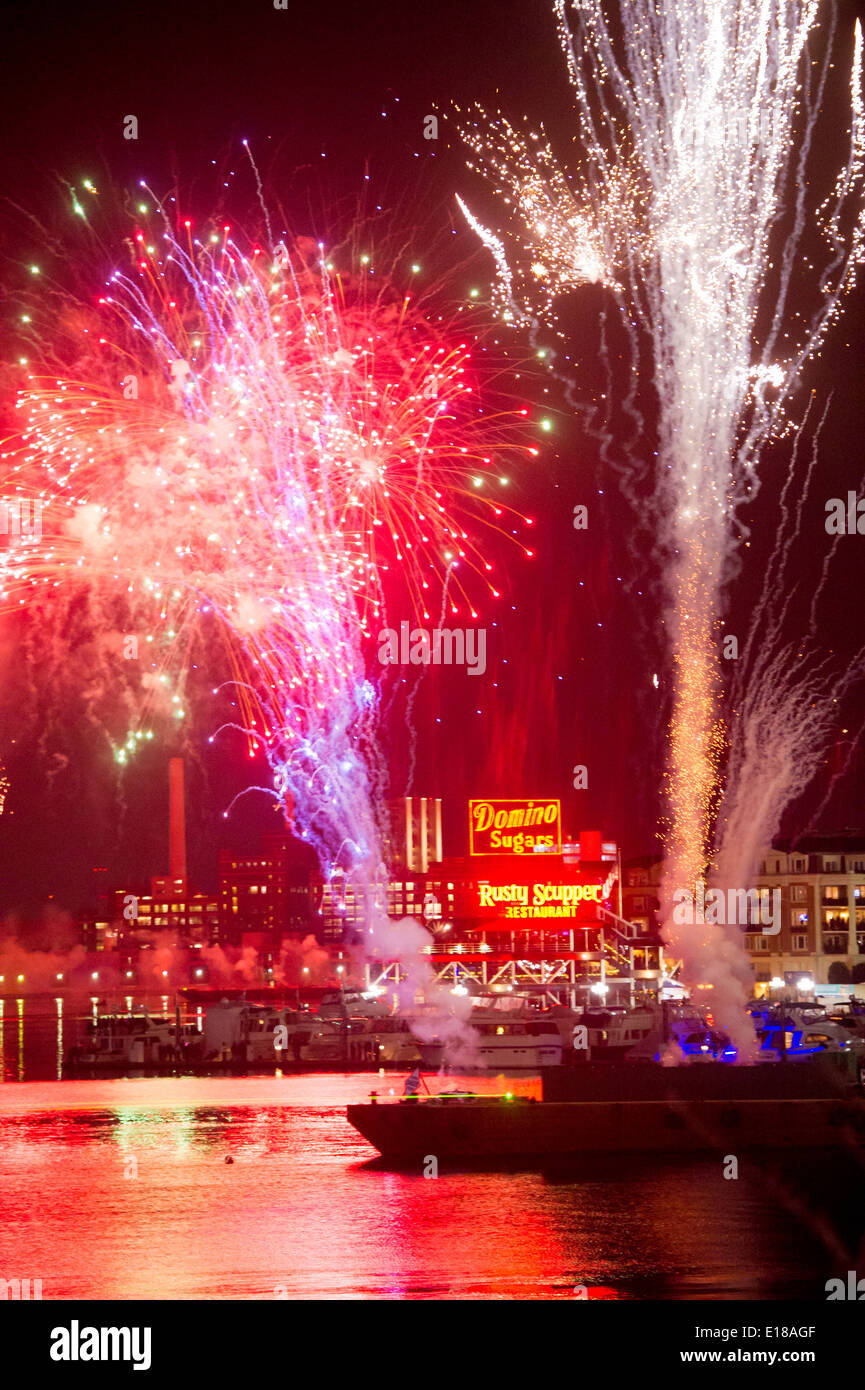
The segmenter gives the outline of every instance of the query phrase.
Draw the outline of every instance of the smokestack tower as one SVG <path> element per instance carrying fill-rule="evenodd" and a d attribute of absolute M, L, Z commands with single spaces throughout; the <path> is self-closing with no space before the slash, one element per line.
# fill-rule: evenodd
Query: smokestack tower
<path fill-rule="evenodd" d="M 431 859 L 435 862 L 441 862 L 442 856 L 441 798 L 406 797 L 392 803 L 397 840 L 393 848 L 397 852 L 390 857 L 410 871 L 427 872 Z"/>
<path fill-rule="evenodd" d="M 182 757 L 170 758 L 169 771 L 169 862 L 170 876 L 174 883 L 182 885 L 180 891 L 185 894 L 187 877 L 185 815 L 184 768 Z"/>

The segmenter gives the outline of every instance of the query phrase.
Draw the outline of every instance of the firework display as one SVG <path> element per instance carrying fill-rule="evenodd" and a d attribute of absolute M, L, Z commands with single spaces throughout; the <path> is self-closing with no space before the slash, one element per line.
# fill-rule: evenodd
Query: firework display
<path fill-rule="evenodd" d="M 757 494 L 759 461 L 767 444 L 794 429 L 786 404 L 841 308 L 863 254 L 863 159 L 865 155 L 861 27 L 855 28 L 849 83 L 847 155 L 836 178 L 815 198 L 815 133 L 836 37 L 831 13 L 823 30 L 817 0 L 783 0 L 758 6 L 738 0 L 699 0 L 687 5 L 640 0 L 612 11 L 598 0 L 553 0 L 573 101 L 572 131 L 578 154 L 565 167 L 545 134 L 481 110 L 456 112 L 460 132 L 470 151 L 469 167 L 483 176 L 503 213 L 500 226 L 488 227 L 469 198 L 460 200 L 466 216 L 495 259 L 500 314 L 516 324 L 554 315 L 560 296 L 589 283 L 603 286 L 617 306 L 637 363 L 643 341 L 650 344 L 659 440 L 655 504 L 657 549 L 665 564 L 668 607 L 663 619 L 674 679 L 667 784 L 669 810 L 664 891 L 667 940 L 683 955 L 688 979 L 713 983 L 732 1020 L 740 1013 L 750 966 L 737 933 L 718 927 L 682 932 L 668 917 L 671 894 L 718 871 L 736 883 L 755 870 L 754 850 L 776 833 L 782 809 L 803 785 L 803 759 L 826 729 L 835 689 L 820 662 L 796 666 L 789 650 L 756 653 L 778 633 L 777 623 L 748 643 L 752 659 L 724 723 L 720 620 L 743 508 Z M 721 852 L 712 840 L 726 755 L 732 780 L 725 793 Z M 778 565 L 788 558 L 790 536 L 775 551 Z"/>
<path fill-rule="evenodd" d="M 513 446 L 516 412 L 483 411 L 469 342 L 449 337 L 363 258 L 341 272 L 313 241 L 240 247 L 226 226 L 197 235 L 187 220 L 176 234 L 157 205 L 154 227 L 135 232 L 133 265 L 111 274 L 94 312 L 75 310 L 87 381 L 28 370 L 18 400 L 19 432 L 4 453 L 5 496 L 36 500 L 41 525 L 17 536 L 0 557 L 2 604 L 49 611 L 56 593 L 86 591 L 94 605 L 124 596 L 127 628 L 115 644 L 144 667 L 138 725 L 116 754 L 125 763 L 157 714 L 187 720 L 190 651 L 219 644 L 251 758 L 263 751 L 273 780 L 264 788 L 317 851 L 325 871 L 370 888 L 382 878 L 376 714 L 380 671 L 368 671 L 364 645 L 386 621 L 388 600 L 402 613 L 427 619 L 444 608 L 457 619 L 477 617 L 475 603 L 498 597 L 493 563 L 483 549 L 495 531 L 516 532 L 521 519 L 502 502 L 501 443 Z"/>
<path fill-rule="evenodd" d="M 154 4 L 17 6 L 4 34 L 0 263 L 0 1300 L 37 1305 L 8 1323 L 16 1366 L 63 1378 L 77 1361 L 213 1382 L 285 1377 L 291 1303 L 362 1307 L 378 1301 L 557 1303 L 617 1371 L 679 1375 L 684 1364 L 858 1365 L 865 1276 L 865 639 L 860 602 L 865 523 L 865 91 L 864 1 L 790 0 L 440 0 L 435 4 Z"/>

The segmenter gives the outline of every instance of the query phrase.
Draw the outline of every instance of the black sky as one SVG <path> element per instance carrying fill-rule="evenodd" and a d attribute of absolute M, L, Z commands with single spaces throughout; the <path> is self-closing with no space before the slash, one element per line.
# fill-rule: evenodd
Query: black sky
<path fill-rule="evenodd" d="M 0 231 L 5 345 L 24 262 L 39 250 L 35 219 L 62 229 L 65 186 L 89 177 L 131 190 L 142 177 L 159 193 L 175 187 L 202 217 L 223 197 L 238 215 L 255 215 L 254 190 L 239 141 L 250 141 L 270 196 L 278 198 L 295 232 L 322 235 L 358 200 L 389 217 L 418 257 L 453 236 L 454 260 L 475 255 L 470 274 L 482 275 L 485 264 L 454 215 L 453 192 L 468 187 L 460 150 L 422 137 L 424 116 L 453 102 L 499 106 L 513 117 L 545 118 L 555 135 L 566 136 L 567 86 L 547 0 L 446 0 L 442 3 L 295 4 L 280 12 L 267 0 L 227 3 L 63 4 L 7 5 L 3 59 Z M 482 682 L 456 672 L 427 674 L 416 699 L 417 763 L 409 783 L 409 744 L 397 698 L 387 739 L 393 791 L 445 795 L 452 847 L 463 847 L 465 799 L 471 795 L 559 795 L 569 830 L 599 824 L 634 853 L 651 850 L 658 811 L 665 699 L 651 684 L 663 661 L 654 563 L 628 545 L 634 518 L 598 458 L 598 443 L 567 411 L 562 387 L 538 377 L 526 389 L 533 409 L 549 409 L 556 427 L 537 464 L 514 475 L 514 502 L 535 516 L 536 561 L 506 556 L 510 592 L 489 638 L 490 669 Z M 50 893 L 72 907 L 86 900 L 94 864 L 107 864 L 112 877 L 141 881 L 166 869 L 165 749 L 157 749 L 118 787 L 110 760 L 96 757 L 72 719 L 53 750 L 15 737 L 15 713 L 6 701 L 0 747 L 12 778 L 8 815 L 0 819 L 0 907 L 37 901 Z M 810 370 L 808 386 L 834 395 L 822 438 L 819 500 L 858 487 L 862 472 L 863 295 L 857 290 L 824 358 Z M 201 727 L 190 760 L 190 857 L 194 878 L 212 884 L 218 843 L 251 844 L 275 819 L 262 801 L 248 798 L 229 824 L 220 813 L 249 772 L 240 749 L 213 752 Z M 851 654 L 861 640 L 862 560 L 851 537 L 829 592 L 824 619 L 826 643 Z M 582 391 L 598 388 L 599 301 L 592 290 L 564 309 Z M 830 826 L 862 821 L 863 759 L 859 753 L 827 814 Z M 755 512 L 755 554 L 765 545 L 785 454 L 771 455 L 762 511 Z M 592 503 L 598 524 L 578 541 L 570 519 L 576 502 Z M 745 575 L 733 598 L 731 623 L 747 614 L 756 577 Z M 829 769 L 822 768 L 793 828 L 804 829 Z M 574 763 L 589 766 L 589 791 L 576 793 L 570 784 Z M 123 140 L 123 120 L 135 114 L 140 138 Z M 839 713 L 839 727 L 857 725 L 856 706 Z M 821 135 L 831 155 L 835 131 Z M 15 659 L 4 642 L 3 663 Z"/>

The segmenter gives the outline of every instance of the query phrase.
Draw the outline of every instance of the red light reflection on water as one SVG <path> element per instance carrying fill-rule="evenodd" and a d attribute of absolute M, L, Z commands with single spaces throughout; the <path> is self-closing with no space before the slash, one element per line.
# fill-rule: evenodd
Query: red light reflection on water
<path fill-rule="evenodd" d="M 1 1277 L 42 1278 L 44 1299 L 566 1298 L 682 1298 L 802 1297 L 825 1280 L 810 1223 L 791 1222 L 760 1174 L 743 1171 L 737 1184 L 725 1184 L 719 1163 L 693 1159 L 676 1169 L 612 1159 L 594 1181 L 556 1171 L 458 1172 L 389 1171 L 345 1118 L 345 1105 L 366 1099 L 370 1090 L 401 1095 L 406 1076 L 368 1074 L 31 1082 L 0 1086 L 0 1228 L 3 1232 Z M 537 1078 L 428 1078 L 432 1090 L 458 1088 L 539 1095 Z M 821 1169 L 807 1198 L 819 1216 L 826 1175 Z"/>
<path fill-rule="evenodd" d="M 269 1078 L 177 1078 L 27 1083 L 0 1090 L 0 1223 L 15 1236 L 5 1241 L 4 1258 L 42 1278 L 45 1298 L 408 1297 L 505 1297 L 573 1296 L 561 1273 L 567 1260 L 554 1215 L 535 1200 L 544 1183 L 538 1174 L 454 1173 L 427 1180 L 420 1173 L 386 1172 L 369 1163 L 374 1151 L 345 1121 L 344 1106 L 376 1089 L 401 1094 L 405 1074 L 367 1074 Z M 429 1078 L 431 1088 L 539 1095 L 538 1078 L 449 1078 Z"/>

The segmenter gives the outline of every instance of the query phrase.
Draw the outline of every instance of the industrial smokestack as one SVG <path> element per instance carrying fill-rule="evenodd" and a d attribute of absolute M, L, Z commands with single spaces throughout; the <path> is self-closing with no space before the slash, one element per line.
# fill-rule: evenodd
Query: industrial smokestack
<path fill-rule="evenodd" d="M 170 876 L 172 880 L 180 880 L 185 891 L 187 874 L 186 861 L 185 807 L 183 758 L 176 757 L 169 760 L 169 860 Z"/>

